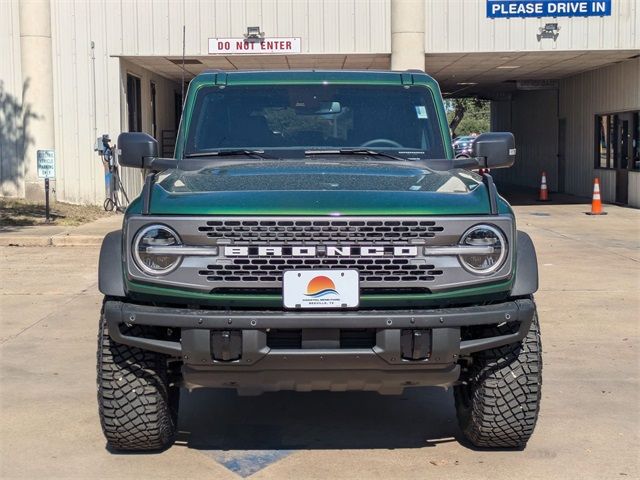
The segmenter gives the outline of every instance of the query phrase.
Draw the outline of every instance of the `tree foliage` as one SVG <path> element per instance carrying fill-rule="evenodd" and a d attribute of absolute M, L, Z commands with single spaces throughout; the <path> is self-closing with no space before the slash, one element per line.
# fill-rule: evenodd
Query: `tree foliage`
<path fill-rule="evenodd" d="M 454 99 L 445 100 L 445 106 L 447 113 L 447 117 L 453 137 L 463 135 L 468 135 L 473 132 L 478 133 L 489 131 L 490 127 L 490 105 L 489 101 L 473 98 L 456 98 Z"/>

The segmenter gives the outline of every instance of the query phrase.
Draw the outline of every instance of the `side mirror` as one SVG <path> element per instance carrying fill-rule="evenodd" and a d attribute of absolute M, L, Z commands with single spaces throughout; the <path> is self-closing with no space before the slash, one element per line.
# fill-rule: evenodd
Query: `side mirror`
<path fill-rule="evenodd" d="M 145 133 L 139 132 L 127 132 L 122 133 L 118 136 L 117 145 L 119 151 L 118 161 L 120 165 L 130 167 L 144 169 L 150 168 L 152 161 L 158 157 L 158 143 L 155 138 Z"/>
<path fill-rule="evenodd" d="M 480 159 L 482 168 L 506 168 L 512 166 L 515 160 L 516 151 L 515 146 L 515 142 L 513 134 L 508 132 L 488 132 L 480 135 L 475 139 L 472 145 L 472 156 Z"/>

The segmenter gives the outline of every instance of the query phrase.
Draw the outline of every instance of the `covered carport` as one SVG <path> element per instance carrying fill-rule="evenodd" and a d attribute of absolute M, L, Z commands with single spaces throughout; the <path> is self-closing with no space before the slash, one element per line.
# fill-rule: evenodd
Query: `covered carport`
<path fill-rule="evenodd" d="M 550 190 L 582 196 L 590 196 L 594 177 L 600 177 L 604 201 L 640 206 L 640 174 L 638 162 L 638 111 L 640 107 L 640 59 L 638 50 L 582 50 L 559 51 L 426 54 L 426 68 L 440 83 L 444 98 L 473 96 L 491 100 L 491 129 L 512 131 L 516 137 L 518 151 L 516 165 L 510 169 L 495 172 L 496 179 L 506 183 L 530 187 L 539 187 L 541 174 L 545 171 Z M 609 131 L 600 136 L 598 120 L 609 115 Z"/>
<path fill-rule="evenodd" d="M 550 50 L 520 52 L 428 53 L 424 55 L 425 70 L 439 81 L 444 98 L 475 97 L 491 100 L 491 128 L 495 131 L 512 131 L 516 136 L 518 152 L 514 168 L 495 172 L 496 180 L 505 184 L 534 188 L 539 186 L 541 173 L 545 171 L 550 191 L 583 196 L 590 196 L 594 177 L 600 177 L 604 201 L 640 206 L 640 174 L 638 162 L 638 126 L 640 63 L 637 50 Z M 133 71 L 150 72 L 170 82 L 163 94 L 147 104 L 164 113 L 165 120 L 155 121 L 167 126 L 154 134 L 161 142 L 163 154 L 171 155 L 180 107 L 181 81 L 187 83 L 201 71 L 213 69 L 231 70 L 242 69 L 391 69 L 391 54 L 349 54 L 228 55 L 172 56 L 121 56 L 122 77 Z M 596 117 L 616 113 L 622 119 L 612 126 L 610 144 L 616 137 L 618 144 L 607 146 L 609 155 L 617 157 L 602 169 L 596 149 Z M 148 113 L 143 105 L 141 117 L 155 118 L 156 113 Z"/>

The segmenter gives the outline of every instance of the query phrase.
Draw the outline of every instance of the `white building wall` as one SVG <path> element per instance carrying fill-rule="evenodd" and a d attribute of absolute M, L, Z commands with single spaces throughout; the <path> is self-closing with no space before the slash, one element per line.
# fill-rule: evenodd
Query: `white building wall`
<path fill-rule="evenodd" d="M 208 55 L 207 38 L 212 37 L 241 37 L 249 26 L 260 26 L 267 36 L 293 36 L 302 38 L 302 53 L 390 53 L 390 0 L 154 0 L 124 0 L 120 2 L 105 0 L 93 0 L 90 10 L 92 15 L 102 15 L 109 20 L 109 34 L 117 39 L 110 47 L 110 55 L 155 55 L 182 56 L 182 26 L 186 24 L 185 47 L 186 55 Z M 61 26 L 73 24 L 78 20 L 73 17 L 58 17 Z"/>
<path fill-rule="evenodd" d="M 640 110 L 640 57 L 611 66 L 602 68 L 564 79 L 560 81 L 559 100 L 559 117 L 566 119 L 566 191 L 578 195 L 589 196 L 592 192 L 593 177 L 600 176 L 604 201 L 615 201 L 615 172 L 594 168 L 594 131 L 596 114 L 636 110 Z M 640 202 L 632 203 L 631 198 L 638 195 L 636 175 L 630 171 L 630 205 L 640 207 Z"/>
<path fill-rule="evenodd" d="M 18 0 L 0 1 L 0 196 L 24 196 L 25 191 L 24 184 L 25 167 L 22 160 L 24 143 L 29 141 L 28 131 L 26 137 L 23 128 L 23 117 L 30 107 L 22 104 L 22 96 L 23 86 L 21 70 Z"/>
<path fill-rule="evenodd" d="M 57 199 L 78 203 L 101 203 L 104 196 L 103 168 L 93 149 L 95 136 L 108 132 L 114 137 L 126 128 L 126 69 L 140 68 L 120 60 L 120 56 L 182 56 L 182 24 L 186 25 L 186 56 L 207 55 L 207 38 L 244 35 L 247 26 L 259 26 L 269 36 L 301 36 L 303 54 L 351 53 L 386 54 L 390 52 L 390 0 L 66 0 L 52 0 L 51 7 L 56 152 L 58 165 Z M 557 18 L 562 30 L 557 42 L 538 42 L 535 37 L 539 27 L 551 19 L 486 19 L 485 0 L 427 0 L 425 38 L 427 53 L 452 52 L 620 49 L 640 49 L 640 0 L 612 0 L 612 17 L 594 18 Z M 592 159 L 593 117 L 595 113 L 638 107 L 640 91 L 638 59 L 560 81 L 560 116 L 567 119 L 567 191 L 589 196 L 594 172 Z M 514 123 L 520 154 L 529 146 L 533 149 L 510 172 L 500 173 L 508 179 L 520 178 L 525 184 L 536 185 L 540 169 L 547 168 L 556 144 L 555 139 L 542 145 L 526 133 L 530 123 L 533 132 L 554 134 L 558 121 L 549 121 L 541 111 L 527 117 L 530 96 L 517 97 L 508 118 L 515 118 L 517 112 L 525 112 L 522 123 Z M 0 0 L 0 65 L 1 93 L 10 97 L 21 109 L 22 85 L 20 57 L 19 0 Z M 0 108 L 0 156 L 0 195 L 24 195 L 22 155 L 22 110 L 7 121 L 7 112 L 12 104 L 4 100 Z M 172 118 L 173 100 L 169 90 L 177 86 L 155 75 L 158 87 L 158 118 Z M 149 132 L 150 115 L 148 102 L 150 71 L 138 70 L 142 80 L 143 127 Z M 611 199 L 611 173 L 602 173 L 605 198 Z M 125 174 L 130 191 L 138 184 L 139 174 L 129 172 Z M 637 175 L 630 173 L 630 181 L 630 199 L 637 195 Z M 91 40 L 95 43 L 95 80 L 91 66 Z M 550 186 L 555 189 L 557 177 L 550 173 Z"/>
<path fill-rule="evenodd" d="M 426 14 L 425 43 L 427 53 L 484 52 L 510 52 L 556 50 L 587 50 L 632 49 L 640 48 L 640 0 L 612 0 L 612 15 L 605 17 L 511 18 L 490 19 L 486 17 L 486 0 L 429 0 L 426 4 Z M 556 42 L 548 40 L 538 41 L 536 37 L 539 28 L 548 23 L 557 23 L 560 27 L 560 34 Z"/>
<path fill-rule="evenodd" d="M 126 69 L 138 71 L 142 79 L 143 129 L 150 133 L 149 82 L 153 77 L 158 85 L 158 118 L 173 118 L 173 95 L 168 96 L 168 91 L 175 86 L 148 71 L 125 62 L 121 65 L 118 56 L 153 55 L 178 57 L 182 55 L 182 24 L 186 25 L 185 48 L 187 56 L 207 55 L 207 38 L 212 37 L 241 37 L 249 26 L 258 25 L 269 36 L 302 36 L 302 53 L 390 53 L 390 0 L 357 0 L 350 2 L 335 0 L 156 0 L 125 0 L 118 2 L 107 0 L 90 1 L 51 1 L 54 72 L 56 147 L 59 172 L 56 193 L 57 199 L 77 203 L 101 203 L 104 196 L 103 167 L 93 149 L 96 134 L 109 133 L 114 137 L 127 128 L 125 95 L 126 91 Z M 139 187 L 139 172 L 122 172 L 129 193 L 135 193 Z M 2 27 L 12 15 L 4 15 L 5 10 L 15 9 L 17 19 L 17 0 L 10 3 L 0 2 Z M 91 40 L 95 45 L 95 113 L 91 61 Z M 2 36 L 2 48 L 19 39 L 19 32 Z M 19 63 L 7 62 L 13 72 L 20 72 Z M 3 182 L 3 189 L 9 188 L 9 182 Z M 170 112 L 160 111 L 166 107 Z"/>

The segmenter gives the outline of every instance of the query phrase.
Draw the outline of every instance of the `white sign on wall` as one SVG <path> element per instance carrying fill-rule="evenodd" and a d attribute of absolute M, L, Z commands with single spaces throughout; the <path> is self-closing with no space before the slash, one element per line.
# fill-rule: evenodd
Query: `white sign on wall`
<path fill-rule="evenodd" d="M 249 40 L 242 38 L 209 38 L 208 43 L 208 54 L 278 54 L 301 53 L 301 37 L 282 37 L 280 38 L 262 38 L 253 40 Z"/>
<path fill-rule="evenodd" d="M 37 170 L 39 178 L 55 178 L 55 154 L 54 150 L 37 150 Z"/>

